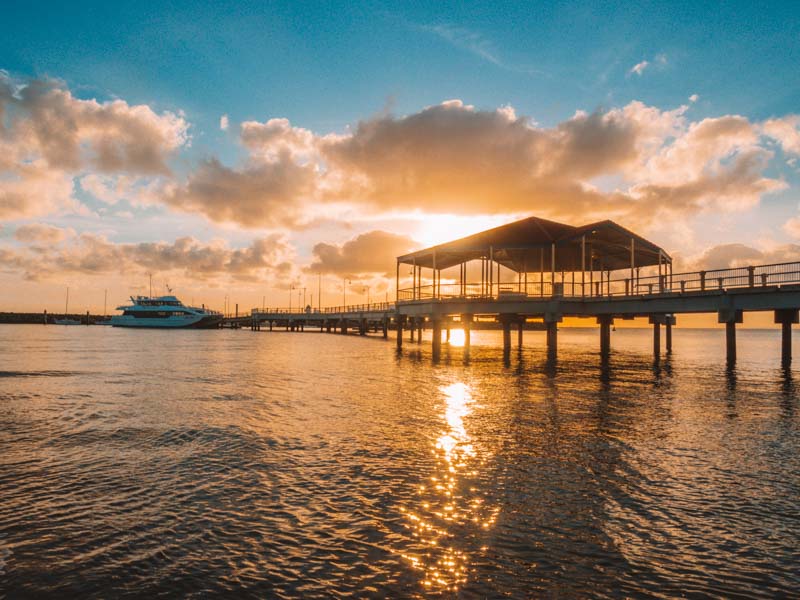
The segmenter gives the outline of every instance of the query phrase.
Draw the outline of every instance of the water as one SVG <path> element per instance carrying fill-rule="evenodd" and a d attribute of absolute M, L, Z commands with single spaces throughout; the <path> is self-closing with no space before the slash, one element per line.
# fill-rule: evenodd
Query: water
<path fill-rule="evenodd" d="M 441 364 L 431 364 L 429 343 L 407 344 L 399 357 L 393 341 L 311 333 L 228 331 L 127 331 L 102 327 L 4 326 L 0 330 L 0 597 L 210 597 L 428 596 L 438 594 L 471 597 L 675 596 L 766 597 L 795 594 L 800 586 L 800 425 L 797 374 L 780 370 L 778 331 L 740 331 L 738 367 L 725 371 L 723 332 L 675 329 L 675 353 L 654 369 L 649 331 L 619 330 L 612 335 L 614 353 L 607 371 L 600 367 L 597 330 L 561 330 L 558 366 L 547 365 L 542 332 L 525 333 L 526 348 L 504 364 L 496 332 L 474 332 L 471 362 L 464 365 L 461 348 L 444 347 Z"/>

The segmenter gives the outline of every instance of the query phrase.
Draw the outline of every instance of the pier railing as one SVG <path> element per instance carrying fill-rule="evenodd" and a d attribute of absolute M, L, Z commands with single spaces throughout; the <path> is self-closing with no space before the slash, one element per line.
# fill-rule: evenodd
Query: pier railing
<path fill-rule="evenodd" d="M 395 308 L 395 302 L 380 302 L 376 303 L 368 303 L 318 308 L 311 308 L 303 309 L 280 307 L 282 308 L 274 308 L 260 307 L 251 309 L 251 314 L 273 314 L 297 316 L 306 315 L 311 318 L 319 318 L 328 315 L 348 313 L 381 312 L 393 311 Z"/>
<path fill-rule="evenodd" d="M 636 296 L 722 291 L 730 289 L 765 287 L 800 283 L 800 261 L 773 264 L 668 274 L 627 277 L 612 277 L 613 273 L 595 271 L 591 276 L 588 272 L 581 278 L 579 273 L 557 274 L 555 281 L 502 282 L 464 283 L 437 283 L 398 290 L 398 301 L 409 301 L 439 299 L 503 299 L 549 297 L 592 298 Z"/>

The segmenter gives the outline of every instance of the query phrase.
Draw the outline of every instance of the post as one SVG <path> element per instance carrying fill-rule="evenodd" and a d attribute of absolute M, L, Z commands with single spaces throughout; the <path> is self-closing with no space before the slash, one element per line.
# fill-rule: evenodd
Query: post
<path fill-rule="evenodd" d="M 634 292 L 634 286 L 633 284 L 635 276 L 635 239 L 631 237 L 630 254 L 630 266 L 631 294 L 635 293 Z"/>
<path fill-rule="evenodd" d="M 604 314 L 596 319 L 600 326 L 600 345 L 601 357 L 607 358 L 610 353 L 610 333 L 613 322 L 613 317 Z"/>
<path fill-rule="evenodd" d="M 471 337 L 471 326 L 473 318 L 473 315 L 469 314 L 461 314 L 461 320 L 464 333 L 464 348 L 465 356 L 468 356 L 470 351 Z"/>
<path fill-rule="evenodd" d="M 660 359 L 660 328 L 661 324 L 657 319 L 653 323 L 653 345 L 654 361 L 659 363 Z"/>
<path fill-rule="evenodd" d="M 546 322 L 547 337 L 546 338 L 548 359 L 555 359 L 557 355 L 557 322 Z"/>
<path fill-rule="evenodd" d="M 384 317 L 382 321 L 382 333 L 383 339 L 387 339 L 388 337 L 388 318 Z"/>
<path fill-rule="evenodd" d="M 784 309 L 782 310 L 776 310 L 774 314 L 774 323 L 781 323 L 782 329 L 781 357 L 783 366 L 787 366 L 791 363 L 792 357 L 792 324 L 797 324 L 799 313 L 797 309 Z"/>
<path fill-rule="evenodd" d="M 668 320 L 665 325 L 666 339 L 666 353 L 671 355 L 672 349 L 672 323 Z"/>
<path fill-rule="evenodd" d="M 432 320 L 432 352 L 434 360 L 438 360 L 441 354 L 442 336 L 441 318 L 435 315 Z"/>
<path fill-rule="evenodd" d="M 397 314 L 396 318 L 397 350 L 401 350 L 403 341 L 403 327 L 405 320 L 405 316 Z"/>
<path fill-rule="evenodd" d="M 47 325 L 47 311 L 45 308 L 44 313 L 44 324 Z"/>
<path fill-rule="evenodd" d="M 399 296 L 399 281 L 400 267 L 400 263 L 399 259 L 397 259 L 396 264 L 396 302 L 400 301 Z M 320 302 L 320 308 L 321 306 L 321 300 Z"/>
<path fill-rule="evenodd" d="M 510 315 L 500 315 L 500 320 L 502 325 L 503 333 L 503 350 L 504 356 L 508 356 L 510 352 L 511 343 L 511 339 L 510 332 L 512 316 Z"/>
<path fill-rule="evenodd" d="M 409 332 L 410 336 L 408 341 L 413 342 L 415 341 L 415 328 L 416 322 L 415 318 L 410 318 L 409 321 Z"/>
<path fill-rule="evenodd" d="M 545 313 L 544 320 L 546 326 L 547 336 L 546 334 L 548 360 L 555 360 L 557 356 L 557 338 L 558 324 L 562 319 L 562 315 L 555 313 Z"/>
<path fill-rule="evenodd" d="M 424 329 L 424 317 L 416 317 L 417 333 L 417 337 L 416 341 L 419 345 L 422 341 L 422 336 Z"/>
<path fill-rule="evenodd" d="M 581 287 L 582 297 L 585 297 L 585 234 L 581 238 L 581 270 L 582 274 L 581 283 Z"/>
<path fill-rule="evenodd" d="M 490 250 L 488 267 L 488 279 L 489 283 L 488 296 L 491 297 L 493 296 L 493 268 L 492 268 L 494 260 L 493 259 L 493 246 L 490 246 Z"/>
<path fill-rule="evenodd" d="M 551 296 L 555 296 L 555 270 L 556 260 L 555 256 L 556 250 L 556 245 L 554 241 L 551 246 Z"/>
<path fill-rule="evenodd" d="M 743 314 L 741 310 L 737 310 L 733 308 L 726 308 L 718 310 L 718 322 L 726 324 L 726 355 L 729 366 L 736 362 L 736 323 L 743 323 Z"/>
<path fill-rule="evenodd" d="M 524 325 L 526 321 L 525 316 L 519 318 L 518 323 L 518 348 L 522 350 L 523 344 L 523 335 Z"/>
<path fill-rule="evenodd" d="M 436 252 L 435 248 L 432 252 L 432 278 L 433 276 L 432 285 L 432 298 L 435 299 L 438 297 L 437 290 L 437 273 Z"/>
<path fill-rule="evenodd" d="M 736 321 L 728 321 L 726 324 L 726 355 L 728 363 L 732 363 L 736 361 Z"/>

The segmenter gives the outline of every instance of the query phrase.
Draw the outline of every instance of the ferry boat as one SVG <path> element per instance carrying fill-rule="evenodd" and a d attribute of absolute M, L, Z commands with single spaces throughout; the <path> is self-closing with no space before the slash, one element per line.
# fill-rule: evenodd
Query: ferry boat
<path fill-rule="evenodd" d="M 131 296 L 132 305 L 120 306 L 116 309 L 124 312 L 120 315 L 113 315 L 110 320 L 110 325 L 116 327 L 165 328 L 217 328 L 223 320 L 222 313 L 205 308 L 201 308 L 185 306 L 177 297 L 171 295 L 158 297 L 142 296 Z"/>

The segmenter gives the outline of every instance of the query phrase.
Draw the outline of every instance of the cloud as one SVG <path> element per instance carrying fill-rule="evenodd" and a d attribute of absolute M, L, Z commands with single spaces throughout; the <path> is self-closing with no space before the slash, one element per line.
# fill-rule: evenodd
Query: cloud
<path fill-rule="evenodd" d="M 242 123 L 239 140 L 249 153 L 242 165 L 230 168 L 213 159 L 204 162 L 182 183 L 173 185 L 162 194 L 162 201 L 176 209 L 202 213 L 212 221 L 236 223 L 248 227 L 298 227 L 323 215 L 334 219 L 336 210 L 365 217 L 420 211 L 439 214 L 539 214 L 546 217 L 583 221 L 595 218 L 618 218 L 636 227 L 672 215 L 688 216 L 708 210 L 731 211 L 755 206 L 763 195 L 785 188 L 786 182 L 763 175 L 773 154 L 765 145 L 761 125 L 736 114 L 690 122 L 686 117 L 687 105 L 666 111 L 634 101 L 623 107 L 589 113 L 578 111 L 573 117 L 546 129 L 508 107 L 482 111 L 455 99 L 400 117 L 385 113 L 361 122 L 345 134 L 317 135 L 284 119 Z"/>
<path fill-rule="evenodd" d="M 378 230 L 359 235 L 341 245 L 322 243 L 316 244 L 313 249 L 314 260 L 305 270 L 310 273 L 336 274 L 345 277 L 355 277 L 380 274 L 388 277 L 394 275 L 393 269 L 396 257 L 419 247 L 417 243 L 409 237 Z"/>
<path fill-rule="evenodd" d="M 641 76 L 644 71 L 650 64 L 648 60 L 643 60 L 635 65 L 629 70 L 629 74 L 635 74 Z"/>
<path fill-rule="evenodd" d="M 763 125 L 763 130 L 766 135 L 780 143 L 784 152 L 793 154 L 800 155 L 800 115 L 789 115 L 782 118 L 776 118 L 767 120 Z"/>
<path fill-rule="evenodd" d="M 272 160 L 251 162 L 239 169 L 226 167 L 216 159 L 206 160 L 191 174 L 186 182 L 165 188 L 160 199 L 169 206 L 183 211 L 201 213 L 212 221 L 236 223 L 246 227 L 293 227 L 303 219 L 301 201 L 312 194 L 316 176 L 314 166 L 296 164 L 286 150 L 282 151 Z"/>
<path fill-rule="evenodd" d="M 62 274 L 75 274 L 99 275 L 135 271 L 168 272 L 177 273 L 194 280 L 205 280 L 226 276 L 239 280 L 260 280 L 271 277 L 282 279 L 292 274 L 294 252 L 283 237 L 274 235 L 254 240 L 248 248 L 230 248 L 222 239 L 204 243 L 190 237 L 182 237 L 173 242 L 114 243 L 99 235 L 84 233 L 71 238 L 63 237 L 67 242 L 44 249 L 38 245 L 16 249 L 0 248 L 9 266 L 24 272 L 27 279 L 45 279 Z M 33 230 L 29 226 L 20 239 L 18 228 L 17 239 L 21 241 L 41 242 L 41 236 L 56 235 L 39 227 Z"/>
<path fill-rule="evenodd" d="M 61 210 L 76 210 L 79 204 L 73 196 L 73 177 L 87 172 L 144 176 L 168 176 L 170 172 L 167 162 L 171 155 L 188 142 L 188 125 L 182 116 L 171 112 L 158 114 L 147 105 L 130 105 L 121 99 L 103 102 L 75 98 L 63 83 L 50 79 L 15 80 L 0 72 L 0 220 L 52 213 Z"/>
<path fill-rule="evenodd" d="M 800 245 L 794 244 L 781 245 L 769 250 L 761 250 L 739 243 L 717 245 L 710 248 L 702 254 L 691 268 L 698 270 L 708 270 L 733 268 L 759 264 L 771 264 L 796 261 L 800 260 Z"/>
<path fill-rule="evenodd" d="M 498 56 L 498 53 L 492 42 L 479 33 L 470 30 L 462 27 L 457 27 L 447 24 L 421 26 L 423 30 L 434 34 L 456 47 L 460 49 L 466 50 L 491 63 L 499 66 L 503 66 Z"/>
<path fill-rule="evenodd" d="M 70 233 L 70 231 L 47 224 L 37 223 L 18 226 L 14 233 L 14 237 L 18 241 L 29 244 L 39 243 L 48 244 L 56 244 L 64 240 Z"/>
<path fill-rule="evenodd" d="M 229 126 L 229 118 L 227 114 L 223 114 L 220 118 L 219 126 L 221 130 L 226 131 L 228 130 Z"/>
<path fill-rule="evenodd" d="M 692 94 L 688 99 L 690 103 L 696 103 L 699 99 L 699 95 L 697 94 Z"/>

